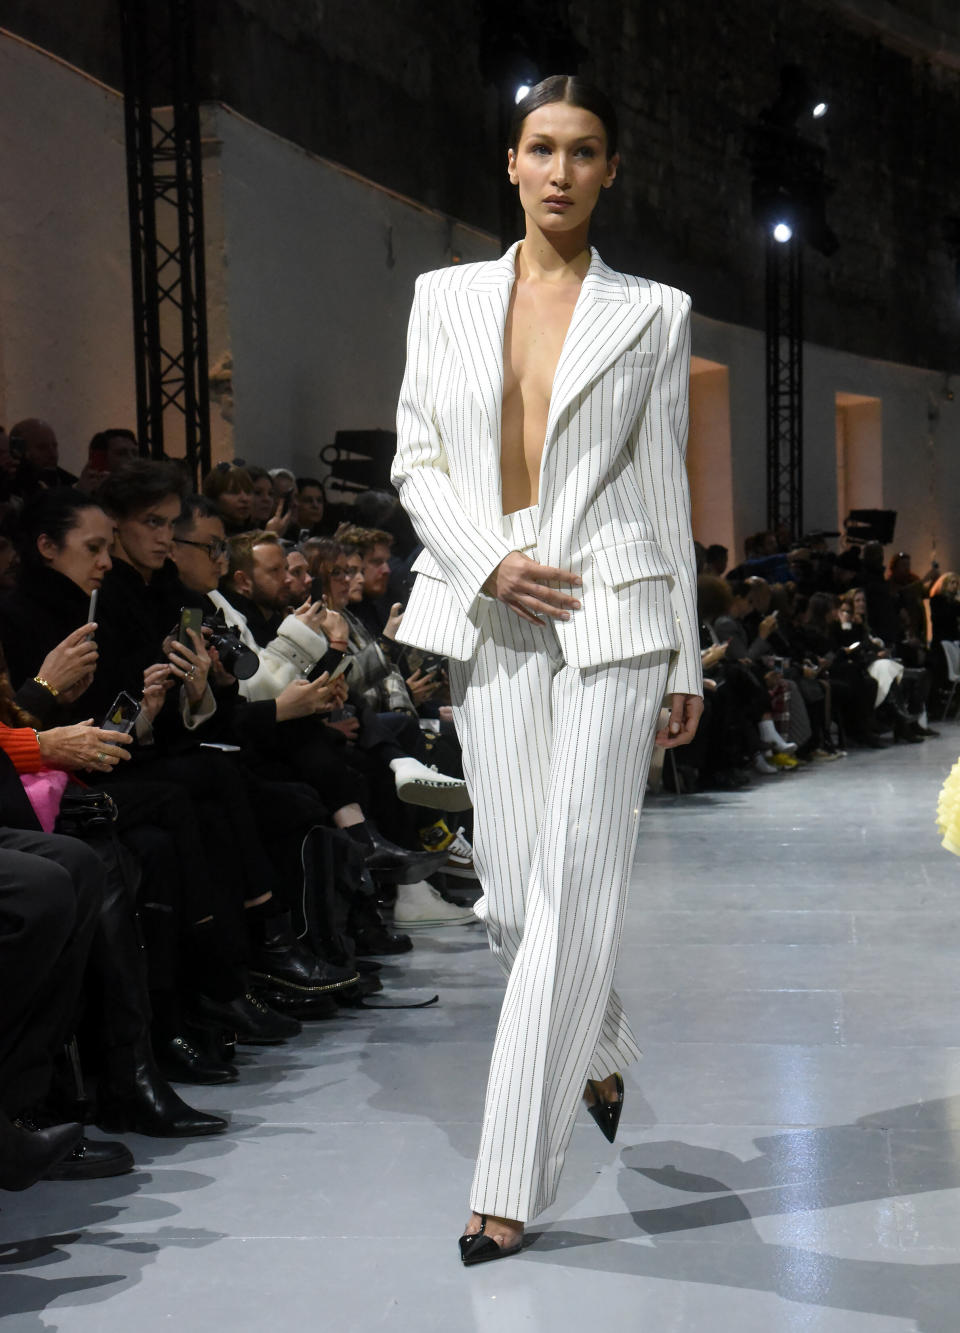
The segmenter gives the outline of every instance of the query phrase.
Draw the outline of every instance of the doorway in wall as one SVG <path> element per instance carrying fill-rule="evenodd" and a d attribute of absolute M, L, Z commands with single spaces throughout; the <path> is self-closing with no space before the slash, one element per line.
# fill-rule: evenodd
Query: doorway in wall
<path fill-rule="evenodd" d="M 839 530 L 843 531 L 843 521 L 852 509 L 883 508 L 882 461 L 882 399 L 848 392 L 837 392 L 836 400 L 837 513 Z"/>
<path fill-rule="evenodd" d="M 728 366 L 694 356 L 691 360 L 690 400 L 690 422 L 687 462 L 691 493 L 693 533 L 696 539 L 705 546 L 720 544 L 728 547 L 730 567 L 738 563 L 733 514 L 729 372 Z"/>

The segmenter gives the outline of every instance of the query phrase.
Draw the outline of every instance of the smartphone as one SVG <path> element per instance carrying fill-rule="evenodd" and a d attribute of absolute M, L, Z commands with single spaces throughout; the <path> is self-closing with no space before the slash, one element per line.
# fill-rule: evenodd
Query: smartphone
<path fill-rule="evenodd" d="M 91 593 L 89 602 L 87 622 L 91 623 L 95 622 L 99 593 L 99 589 L 95 588 Z"/>
<path fill-rule="evenodd" d="M 186 607 L 181 608 L 179 628 L 177 637 L 180 644 L 193 651 L 194 645 L 188 631 L 192 629 L 197 635 L 201 635 L 202 631 L 203 613 L 201 608 L 195 607 Z"/>
<path fill-rule="evenodd" d="M 102 730 L 131 734 L 135 726 L 141 710 L 141 704 L 125 691 L 121 691 L 115 699 L 108 713 L 100 725 Z"/>
<path fill-rule="evenodd" d="M 315 681 L 325 672 L 329 672 L 331 681 L 336 679 L 350 668 L 352 659 L 348 653 L 335 649 L 328 649 L 321 659 L 308 672 L 306 678 L 311 681 Z"/>

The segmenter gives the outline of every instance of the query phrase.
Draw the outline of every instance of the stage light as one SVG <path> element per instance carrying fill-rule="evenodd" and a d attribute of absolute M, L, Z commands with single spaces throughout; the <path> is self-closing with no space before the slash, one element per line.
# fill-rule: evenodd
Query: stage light
<path fill-rule="evenodd" d="M 819 119 L 825 116 L 828 110 L 828 103 L 821 101 L 814 105 L 812 112 L 813 117 Z"/>
<path fill-rule="evenodd" d="M 515 95 L 515 103 L 519 104 L 528 94 L 530 91 L 530 86 L 526 84 L 521 84 L 517 89 Z"/>
<path fill-rule="evenodd" d="M 775 240 L 779 243 L 787 243 L 793 238 L 793 228 L 786 222 L 782 221 L 775 224 L 772 230 L 772 234 Z"/>

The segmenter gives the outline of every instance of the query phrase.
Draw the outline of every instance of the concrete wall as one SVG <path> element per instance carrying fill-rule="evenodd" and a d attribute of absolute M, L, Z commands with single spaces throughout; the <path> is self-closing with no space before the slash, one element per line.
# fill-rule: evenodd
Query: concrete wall
<path fill-rule="evenodd" d="M 214 300 L 229 309 L 229 336 L 234 366 L 234 446 L 239 456 L 268 466 L 293 462 L 300 471 L 316 473 L 318 448 L 332 442 L 337 429 L 394 428 L 397 397 L 404 364 L 406 326 L 416 274 L 448 263 L 457 255 L 464 263 L 498 253 L 492 238 L 411 203 L 310 154 L 224 108 L 212 108 L 206 125 L 219 144 L 218 167 L 224 246 Z"/>
<path fill-rule="evenodd" d="M 23 43 L 0 36 L 0 387 L 0 422 L 8 426 L 24 416 L 46 417 L 59 433 L 65 465 L 78 469 L 91 434 L 105 426 L 135 425 L 128 231 L 121 102 L 116 94 Z"/>

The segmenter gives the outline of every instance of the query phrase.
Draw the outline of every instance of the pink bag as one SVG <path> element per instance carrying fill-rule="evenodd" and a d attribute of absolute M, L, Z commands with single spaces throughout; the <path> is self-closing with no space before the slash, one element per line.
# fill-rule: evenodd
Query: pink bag
<path fill-rule="evenodd" d="M 36 773 L 20 775 L 24 789 L 44 832 L 49 833 L 53 832 L 60 809 L 61 799 L 68 781 L 68 774 L 65 770 L 43 769 Z"/>

